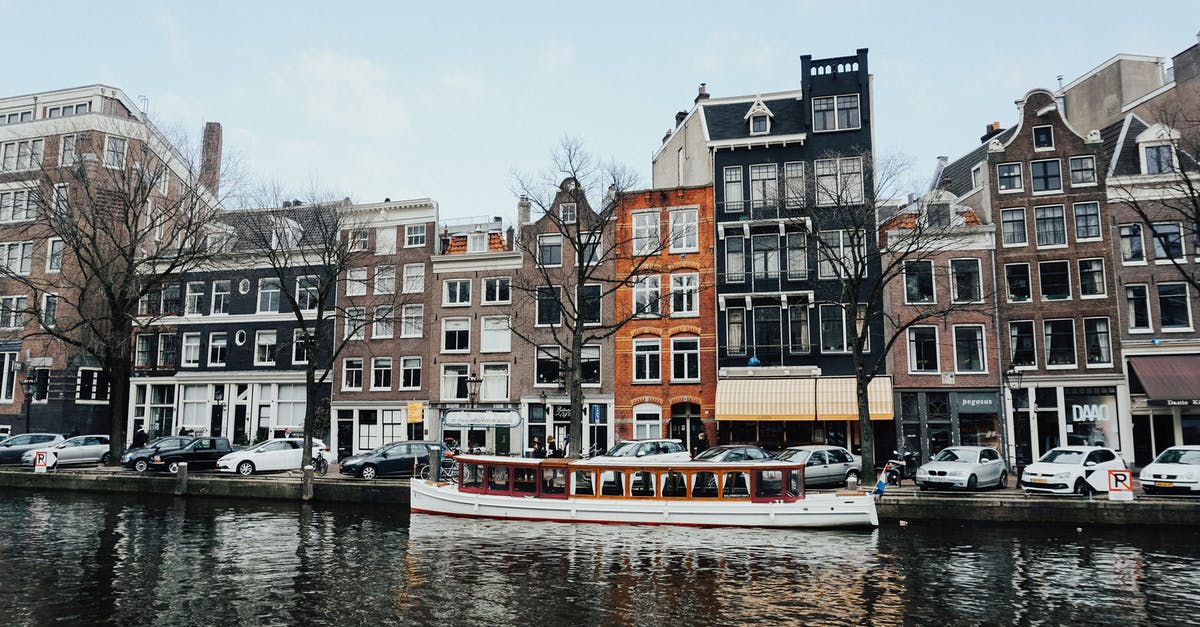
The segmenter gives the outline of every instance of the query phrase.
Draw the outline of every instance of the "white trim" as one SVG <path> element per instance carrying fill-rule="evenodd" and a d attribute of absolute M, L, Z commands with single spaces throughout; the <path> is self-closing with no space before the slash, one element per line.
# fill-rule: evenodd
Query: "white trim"
<path fill-rule="evenodd" d="M 933 260 L 926 259 L 906 260 L 901 272 L 904 278 L 903 289 L 904 305 L 937 305 L 937 300 L 936 278 L 934 270 L 936 266 Z M 908 276 L 907 271 L 909 264 L 928 264 L 931 283 L 931 287 L 932 299 L 928 301 L 909 301 L 908 296 L 907 282 Z"/>
<path fill-rule="evenodd" d="M 1053 303 L 1070 301 L 1074 299 L 1073 285 L 1071 279 L 1071 259 L 1052 259 L 1048 260 L 1038 261 L 1039 275 L 1039 281 L 1038 302 L 1044 303 L 1047 302 Z M 1066 264 L 1067 270 L 1067 281 L 1066 298 L 1045 298 L 1045 287 L 1042 270 L 1043 264 L 1058 263 Z"/>
<path fill-rule="evenodd" d="M 988 354 L 986 338 L 987 338 L 986 327 L 983 323 L 965 323 L 952 325 L 952 344 L 954 373 L 958 374 L 969 375 L 984 375 L 989 374 Z M 957 347 L 957 330 L 960 328 L 975 328 L 979 330 L 980 346 L 981 351 L 980 358 L 982 366 L 981 370 L 959 370 Z"/>
<path fill-rule="evenodd" d="M 1108 297 L 1107 286 L 1107 268 L 1103 257 L 1083 257 L 1076 259 L 1076 270 L 1078 274 L 1079 294 L 1081 300 L 1096 299 L 1104 299 Z M 1086 295 L 1082 292 L 1084 283 L 1081 264 L 1086 261 L 1099 261 L 1101 265 L 1101 283 L 1102 293 Z"/>
<path fill-rule="evenodd" d="M 1042 125 L 1033 126 L 1030 130 L 1032 134 L 1031 138 L 1034 146 L 1034 152 L 1051 152 L 1055 150 L 1055 142 L 1052 124 L 1044 124 Z M 1037 130 L 1044 128 L 1050 128 L 1050 146 L 1040 147 L 1037 146 Z M 1057 108 L 1052 105 L 1036 112 L 1039 117 Z"/>
<path fill-rule="evenodd" d="M 1024 164 L 1020 161 L 1013 162 L 997 163 L 995 167 L 995 171 L 997 184 L 997 190 L 999 194 L 1016 194 L 1024 191 L 1025 187 Z M 1000 186 L 1002 179 L 1000 172 L 1000 167 L 1016 165 L 1020 176 L 1021 186 L 1017 188 L 1007 189 L 1002 189 Z"/>
<path fill-rule="evenodd" d="M 909 375 L 941 375 L 941 370 L 940 366 L 941 354 L 940 329 L 935 325 L 912 325 L 906 331 L 905 341 L 907 357 L 907 366 Z M 916 355 L 913 349 L 913 332 L 919 330 L 927 330 L 931 328 L 934 332 L 934 354 L 936 363 L 933 370 L 915 370 Z"/>
<path fill-rule="evenodd" d="M 1043 330 L 1042 334 L 1044 343 L 1046 370 L 1054 370 L 1077 369 L 1079 366 L 1079 359 L 1077 337 L 1075 331 L 1075 318 L 1051 318 L 1049 319 L 1043 319 Z M 1047 329 L 1046 325 L 1052 322 L 1064 322 L 1062 321 L 1071 322 L 1071 344 L 1074 361 L 1070 364 L 1050 364 L 1050 348 L 1051 344 L 1045 338 Z"/>
<path fill-rule="evenodd" d="M 1033 295 L 1031 269 L 1029 262 L 1003 263 L 1003 273 L 1005 286 L 1006 298 L 1006 303 L 1029 303 L 1033 302 Z M 1027 285 L 1029 292 L 1028 298 L 1024 300 L 1013 300 L 1011 296 L 1012 292 L 1007 269 L 1009 266 L 1024 266 L 1026 275 Z"/>

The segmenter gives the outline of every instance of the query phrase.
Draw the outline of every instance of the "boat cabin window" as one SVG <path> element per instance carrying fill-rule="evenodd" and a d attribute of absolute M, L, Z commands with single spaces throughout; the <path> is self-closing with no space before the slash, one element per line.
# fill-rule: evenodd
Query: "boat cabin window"
<path fill-rule="evenodd" d="M 747 473 L 743 472 L 729 472 L 724 474 L 723 490 L 722 494 L 724 498 L 746 498 L 750 496 Z"/>
<path fill-rule="evenodd" d="M 601 494 L 607 496 L 624 496 L 624 473 L 619 471 L 609 470 L 601 470 Z"/>
<path fill-rule="evenodd" d="M 755 498 L 761 499 L 766 498 L 783 498 L 785 494 L 784 491 L 784 471 L 780 470 L 763 470 L 755 472 L 754 483 L 754 492 Z"/>
<path fill-rule="evenodd" d="M 699 472 L 694 474 L 694 480 L 692 498 L 715 498 L 719 497 L 717 478 L 716 472 Z"/>
<path fill-rule="evenodd" d="M 513 478 L 513 492 L 517 494 L 535 494 L 537 491 L 537 479 L 538 469 L 533 467 L 523 467 L 519 466 L 513 468 L 512 474 Z"/>
<path fill-rule="evenodd" d="M 594 479 L 594 472 L 589 470 L 575 470 L 573 480 L 573 494 L 578 495 L 595 496 Z"/>
<path fill-rule="evenodd" d="M 655 473 L 648 471 L 635 471 L 631 473 L 630 484 L 630 495 L 634 497 L 652 497 L 656 496 L 656 482 Z"/>
<path fill-rule="evenodd" d="M 488 491 L 493 492 L 509 492 L 510 467 L 501 465 L 491 465 L 487 467 L 488 481 Z"/>
<path fill-rule="evenodd" d="M 483 464 L 475 463 L 462 463 L 460 468 L 461 472 L 461 489 L 466 490 L 482 491 L 484 488 L 484 479 Z"/>
<path fill-rule="evenodd" d="M 662 488 L 661 493 L 663 497 L 687 497 L 687 477 L 684 473 L 672 471 L 664 474 L 662 477 Z"/>
<path fill-rule="evenodd" d="M 546 468 L 542 469 L 542 482 L 540 492 L 541 496 L 546 496 L 558 498 L 566 498 L 566 469 L 562 467 Z"/>

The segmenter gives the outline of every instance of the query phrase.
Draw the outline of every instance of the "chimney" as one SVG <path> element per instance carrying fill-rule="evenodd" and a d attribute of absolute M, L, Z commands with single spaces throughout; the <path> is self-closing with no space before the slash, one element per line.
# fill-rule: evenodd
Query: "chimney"
<path fill-rule="evenodd" d="M 698 104 L 702 100 L 706 100 L 710 97 L 706 90 L 706 83 L 700 83 L 698 90 L 698 94 L 694 100 L 694 104 Z"/>
<path fill-rule="evenodd" d="M 980 142 L 983 143 L 1003 131 L 998 121 L 987 125 L 984 135 L 980 137 Z"/>
<path fill-rule="evenodd" d="M 687 116 L 687 111 L 678 111 L 675 115 L 675 126 L 678 127 L 684 120 Z"/>
<path fill-rule="evenodd" d="M 518 204 L 518 226 L 522 226 L 530 222 L 530 213 L 531 205 L 527 196 L 521 195 Z"/>
<path fill-rule="evenodd" d="M 215 196 L 219 193 L 219 181 L 221 166 L 222 136 L 222 127 L 220 123 L 209 122 L 204 125 L 201 164 L 199 180 L 202 186 Z"/>
<path fill-rule="evenodd" d="M 672 134 L 672 130 L 668 129 L 665 133 L 662 139 L 662 143 L 664 144 L 671 138 Z"/>
<path fill-rule="evenodd" d="M 514 228 L 511 226 L 509 226 L 506 231 L 506 238 L 507 250 L 511 251 L 513 250 L 514 234 Z"/>

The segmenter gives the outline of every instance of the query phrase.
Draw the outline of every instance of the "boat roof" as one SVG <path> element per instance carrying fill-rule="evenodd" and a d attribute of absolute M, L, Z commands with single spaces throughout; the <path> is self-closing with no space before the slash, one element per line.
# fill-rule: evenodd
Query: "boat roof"
<path fill-rule="evenodd" d="M 757 461 L 731 462 L 721 462 L 638 459 L 609 458 L 602 460 L 563 458 L 526 458 L 491 455 L 475 455 L 461 454 L 454 457 L 462 463 L 500 464 L 522 466 L 542 466 L 553 467 L 564 466 L 594 468 L 603 467 L 608 468 L 621 467 L 654 468 L 680 470 L 704 468 L 708 469 L 757 467 L 768 466 L 798 466 L 795 462 L 774 459 Z"/>

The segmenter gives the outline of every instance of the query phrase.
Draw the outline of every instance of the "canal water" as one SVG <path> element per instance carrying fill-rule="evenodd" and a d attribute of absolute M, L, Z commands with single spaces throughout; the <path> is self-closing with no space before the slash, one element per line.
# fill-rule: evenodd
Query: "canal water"
<path fill-rule="evenodd" d="M 1062 624 L 1167 625 L 1200 624 L 1200 535 L 1186 531 L 891 525 L 872 531 L 729 530 L 472 521 L 392 512 L 272 504 L 0 491 L 0 625 L 48 624 L 195 625 L 573 625 L 922 624 Z"/>

